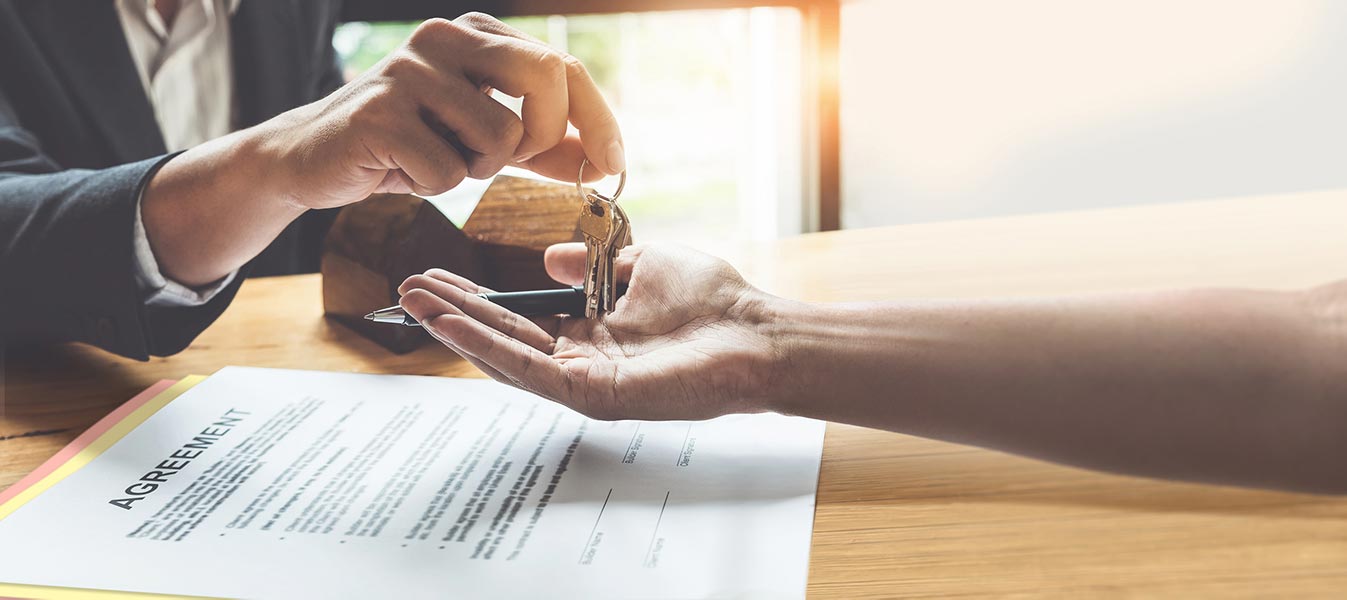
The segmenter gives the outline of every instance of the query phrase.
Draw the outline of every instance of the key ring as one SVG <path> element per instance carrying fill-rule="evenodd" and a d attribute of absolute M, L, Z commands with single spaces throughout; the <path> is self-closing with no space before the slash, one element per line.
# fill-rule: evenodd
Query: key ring
<path fill-rule="evenodd" d="M 627 175 L 625 170 L 620 173 L 619 185 L 611 197 L 605 196 L 596 190 L 592 190 L 595 196 L 604 200 L 615 203 L 625 187 Z M 588 165 L 587 158 L 583 158 L 580 167 L 576 185 L 577 191 L 585 201 L 590 201 L 582 185 L 584 168 Z"/>

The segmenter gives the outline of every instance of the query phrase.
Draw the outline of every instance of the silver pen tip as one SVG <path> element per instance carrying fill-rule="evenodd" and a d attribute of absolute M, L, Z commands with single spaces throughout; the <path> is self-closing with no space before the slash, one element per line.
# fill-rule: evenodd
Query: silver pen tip
<path fill-rule="evenodd" d="M 402 307 L 397 305 L 374 311 L 366 315 L 364 319 L 380 323 L 393 323 L 408 324 L 409 317 Z"/>

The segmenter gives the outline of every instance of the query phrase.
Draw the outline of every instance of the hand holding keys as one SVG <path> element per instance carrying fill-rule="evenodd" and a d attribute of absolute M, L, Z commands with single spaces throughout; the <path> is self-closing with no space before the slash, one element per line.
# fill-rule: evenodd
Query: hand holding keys
<path fill-rule="evenodd" d="M 489 291 L 473 294 L 524 316 L 561 314 L 578 315 L 580 305 L 578 295 L 582 295 L 585 318 L 593 319 L 613 310 L 617 299 L 625 291 L 626 285 L 616 285 L 614 263 L 621 248 L 630 244 L 630 225 L 626 213 L 616 202 L 625 185 L 626 173 L 621 172 L 618 188 L 611 197 L 584 188 L 582 184 L 583 171 L 588 161 L 581 161 L 580 178 L 575 185 L 582 200 L 579 225 L 586 247 L 586 268 L 583 285 L 565 289 L 499 293 Z M 419 322 L 408 314 L 400 304 L 368 313 L 365 320 L 411 326 L 420 326 Z M 408 282 L 423 276 L 413 276 Z"/>
<path fill-rule="evenodd" d="M 618 294 L 615 286 L 613 264 L 619 250 L 626 244 L 630 234 L 629 222 L 624 210 L 615 202 L 625 186 L 626 172 L 622 171 L 617 189 L 610 198 L 593 190 L 585 190 L 582 184 L 583 174 L 587 161 L 582 161 L 579 177 L 576 184 L 577 190 L 582 199 L 579 227 L 586 245 L 586 273 L 583 284 L 586 299 L 585 306 L 585 317 L 593 319 L 613 310 Z"/>

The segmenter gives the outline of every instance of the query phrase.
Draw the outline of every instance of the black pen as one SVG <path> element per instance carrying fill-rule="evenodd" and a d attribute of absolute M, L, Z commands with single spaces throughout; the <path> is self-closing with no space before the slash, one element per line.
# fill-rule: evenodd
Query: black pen
<path fill-rule="evenodd" d="M 582 316 L 585 312 L 585 295 L 583 286 L 574 286 L 570 288 L 476 294 L 477 296 L 523 316 L 559 315 Z M 369 313 L 363 318 L 380 323 L 399 324 L 407 326 L 421 326 L 418 322 L 405 312 L 401 306 L 393 306 Z M 626 285 L 617 285 L 617 297 L 626 292 Z"/>

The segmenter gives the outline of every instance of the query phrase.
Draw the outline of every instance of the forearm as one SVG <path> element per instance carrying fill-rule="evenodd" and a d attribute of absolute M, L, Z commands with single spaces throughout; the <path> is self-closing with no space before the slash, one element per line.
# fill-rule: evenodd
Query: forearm
<path fill-rule="evenodd" d="M 1340 295 L 1329 288 L 1310 294 L 1224 290 L 1089 296 L 1042 300 L 815 306 L 784 304 L 774 322 L 790 324 L 774 336 L 784 342 L 787 379 L 776 408 L 793 413 L 1005 450 L 1060 462 L 1141 475 L 1318 491 L 1347 491 L 1347 353 Z"/>
<path fill-rule="evenodd" d="M 211 141 L 187 151 L 164 164 L 147 185 L 141 200 L 142 218 L 150 246 L 164 275 L 187 286 L 202 286 L 218 280 L 258 255 L 286 226 L 303 213 L 304 209 L 280 192 L 276 172 L 268 173 L 267 140 L 257 127 Z"/>

